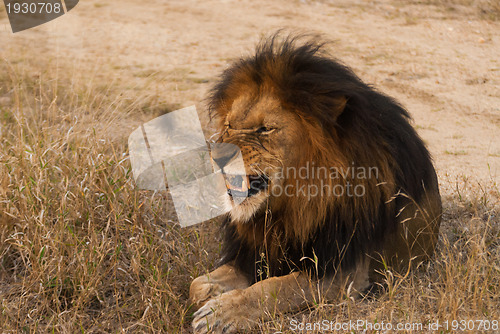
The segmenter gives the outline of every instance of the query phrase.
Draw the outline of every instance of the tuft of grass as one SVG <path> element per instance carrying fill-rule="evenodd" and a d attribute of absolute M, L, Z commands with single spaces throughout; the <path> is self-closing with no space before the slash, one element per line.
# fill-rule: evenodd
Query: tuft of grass
<path fill-rule="evenodd" d="M 468 153 L 464 150 L 453 151 L 445 150 L 444 153 L 449 155 L 453 155 L 457 156 L 462 155 L 467 155 Z"/>
<path fill-rule="evenodd" d="M 467 10 L 472 8 L 477 14 L 480 17 L 491 20 L 496 20 L 500 19 L 500 0 L 428 0 L 423 2 L 424 3 L 443 7 L 444 8 L 449 11 L 454 11 L 458 8 L 462 8 Z M 417 2 L 422 3 L 421 0 Z"/>
<path fill-rule="evenodd" d="M 98 3 L 94 3 L 94 7 L 99 8 L 104 7 L 109 5 L 108 3 L 104 3 L 100 2 Z"/>
<path fill-rule="evenodd" d="M 488 19 L 495 20 L 499 20 L 500 18 L 500 0 L 481 0 L 483 1 L 479 1 L 478 8 L 480 12 L 481 16 L 482 16 Z"/>

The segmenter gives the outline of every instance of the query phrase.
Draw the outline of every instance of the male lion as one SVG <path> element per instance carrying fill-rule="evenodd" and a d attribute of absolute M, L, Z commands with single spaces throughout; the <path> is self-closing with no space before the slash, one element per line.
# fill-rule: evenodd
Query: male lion
<path fill-rule="evenodd" d="M 190 289 L 190 299 L 199 310 L 194 314 L 193 333 L 232 333 L 240 329 L 251 329 L 270 312 L 287 312 L 299 309 L 321 297 L 327 299 L 336 298 L 350 284 L 349 292 L 359 296 L 379 277 L 378 273 L 388 265 L 399 271 L 431 257 L 437 241 L 441 212 L 441 203 L 436 175 L 427 148 L 409 123 L 410 115 L 396 101 L 365 84 L 348 68 L 331 59 L 316 40 L 273 35 L 258 46 L 254 56 L 241 59 L 224 71 L 220 80 L 209 96 L 209 109 L 218 121 L 220 136 L 217 142 L 236 145 L 241 151 L 247 175 L 231 175 L 230 165 L 239 151 L 225 148 L 213 149 L 212 158 L 225 172 L 232 209 L 223 223 L 224 237 L 223 257 L 219 268 L 194 280 Z"/>

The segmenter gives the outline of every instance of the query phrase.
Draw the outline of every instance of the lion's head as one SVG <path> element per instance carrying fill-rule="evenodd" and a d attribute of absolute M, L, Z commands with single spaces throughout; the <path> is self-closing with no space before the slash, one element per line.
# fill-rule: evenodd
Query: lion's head
<path fill-rule="evenodd" d="M 378 246 L 385 235 L 397 229 L 397 211 L 405 200 L 397 196 L 401 194 L 418 202 L 423 197 L 424 187 L 435 187 L 435 176 L 427 150 L 408 122 L 408 113 L 390 98 L 375 91 L 359 79 L 351 70 L 329 57 L 314 39 L 299 44 L 300 38 L 274 35 L 260 44 L 255 55 L 238 61 L 225 71 L 209 97 L 209 109 L 218 122 L 219 143 L 233 144 L 240 148 L 245 167 L 245 173 L 232 172 L 231 162 L 239 151 L 222 146 L 212 152 L 212 158 L 224 169 L 230 196 L 230 220 L 227 224 L 229 249 L 226 253 L 228 260 L 245 261 L 255 263 L 262 249 L 266 250 L 269 262 L 276 267 L 275 273 L 285 271 L 282 258 L 286 258 L 294 263 L 307 256 L 325 255 L 320 261 L 326 268 L 330 262 L 338 264 L 343 257 L 347 263 L 362 253 Z"/>

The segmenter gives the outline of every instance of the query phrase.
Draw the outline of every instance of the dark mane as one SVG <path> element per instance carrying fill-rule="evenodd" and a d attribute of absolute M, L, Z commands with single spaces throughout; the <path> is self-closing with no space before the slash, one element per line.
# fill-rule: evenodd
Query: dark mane
<path fill-rule="evenodd" d="M 248 232 L 243 234 L 227 219 L 223 225 L 225 240 L 223 264 L 232 261 L 256 281 L 265 277 L 264 272 L 272 276 L 286 274 L 295 269 L 307 269 L 319 275 L 332 274 L 340 267 L 345 268 L 352 267 L 363 253 L 377 251 L 385 236 L 395 230 L 398 211 L 410 201 L 420 201 L 424 195 L 425 187 L 436 182 L 430 156 L 422 141 L 409 123 L 410 117 L 406 110 L 394 100 L 364 83 L 348 68 L 328 55 L 324 50 L 324 44 L 313 38 L 301 43 L 305 36 L 290 36 L 282 38 L 278 33 L 258 44 L 255 55 L 240 59 L 222 73 L 221 78 L 209 94 L 208 105 L 210 114 L 215 117 L 223 115 L 230 109 L 233 101 L 244 88 L 260 94 L 265 90 L 271 90 L 279 99 L 284 107 L 320 129 L 319 138 L 329 145 L 330 151 L 322 151 L 325 164 L 343 163 L 377 167 L 380 171 L 380 178 L 366 183 L 367 195 L 362 200 L 355 198 L 321 199 L 326 213 L 305 219 L 302 211 L 308 203 L 303 204 L 291 203 L 286 212 L 272 212 L 272 222 L 267 221 L 264 214 L 258 215 L 248 222 Z M 253 235 L 266 234 L 275 236 L 272 242 L 278 243 L 280 252 L 262 259 L 261 255 L 266 245 L 259 244 Z M 301 224 L 307 225 L 306 232 L 294 234 L 301 240 L 286 237 Z M 304 257 L 311 259 L 317 258 L 318 272 L 312 260 L 303 260 Z M 340 99 L 345 99 L 346 104 L 339 107 Z"/>

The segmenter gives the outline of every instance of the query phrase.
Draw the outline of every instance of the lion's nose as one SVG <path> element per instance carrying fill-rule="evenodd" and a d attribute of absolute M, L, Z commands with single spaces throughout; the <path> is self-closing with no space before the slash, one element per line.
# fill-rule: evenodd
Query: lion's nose
<path fill-rule="evenodd" d="M 240 153 L 239 147 L 233 144 L 225 143 L 212 143 L 211 146 L 211 157 L 215 162 L 221 169 L 223 168 Z"/>

